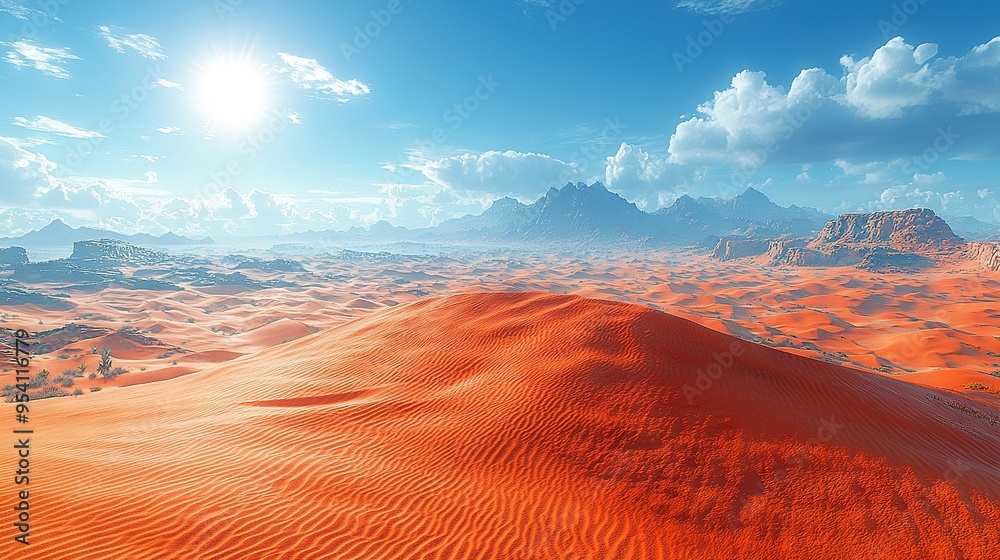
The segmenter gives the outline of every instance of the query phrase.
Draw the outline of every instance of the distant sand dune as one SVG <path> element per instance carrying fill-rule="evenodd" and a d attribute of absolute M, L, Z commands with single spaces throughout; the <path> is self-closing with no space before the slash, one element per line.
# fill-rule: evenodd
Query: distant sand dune
<path fill-rule="evenodd" d="M 401 305 L 243 359 L 161 383 L 102 392 L 83 399 L 52 399 L 34 404 L 33 543 L 21 558 L 78 560 L 191 558 L 467 559 L 878 558 L 1000 558 L 1000 443 L 995 410 L 962 396 L 768 349 L 638 305 L 534 293 L 466 294 Z M 830 327 L 825 316 L 803 313 L 800 320 Z M 3 478 L 5 496 L 13 494 L 12 479 Z"/>

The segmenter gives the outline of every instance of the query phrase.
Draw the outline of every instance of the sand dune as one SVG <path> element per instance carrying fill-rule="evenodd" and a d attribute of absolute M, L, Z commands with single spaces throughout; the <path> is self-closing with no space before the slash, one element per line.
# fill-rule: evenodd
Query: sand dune
<path fill-rule="evenodd" d="M 418 558 L 1000 558 L 1000 482 L 995 469 L 1000 452 L 996 408 L 960 395 L 800 357 L 743 341 L 643 306 L 545 294 L 493 293 L 430 299 L 373 312 L 355 321 L 245 358 L 162 383 L 110 390 L 79 399 L 51 399 L 34 404 L 38 467 L 31 484 L 36 527 L 23 558 L 69 559 Z M 830 328 L 826 316 L 802 313 L 790 322 Z"/>

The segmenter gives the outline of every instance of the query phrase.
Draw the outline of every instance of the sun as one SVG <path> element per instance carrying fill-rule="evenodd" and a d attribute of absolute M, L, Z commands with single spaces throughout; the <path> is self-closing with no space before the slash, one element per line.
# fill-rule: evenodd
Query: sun
<path fill-rule="evenodd" d="M 198 102 L 202 110 L 213 125 L 234 129 L 245 129 L 264 116 L 267 111 L 269 82 L 267 66 L 254 61 L 246 56 L 232 57 L 217 57 L 201 67 L 202 77 L 198 94 Z"/>

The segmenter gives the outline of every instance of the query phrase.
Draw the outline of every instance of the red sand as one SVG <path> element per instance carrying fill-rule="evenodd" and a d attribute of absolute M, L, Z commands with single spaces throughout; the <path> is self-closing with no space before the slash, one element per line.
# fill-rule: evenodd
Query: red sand
<path fill-rule="evenodd" d="M 1000 275 L 960 264 L 914 274 L 875 274 L 849 267 L 815 268 L 772 268 L 748 262 L 720 262 L 690 251 L 657 251 L 618 254 L 598 253 L 552 255 L 511 251 L 400 258 L 400 263 L 345 261 L 329 257 L 306 258 L 303 262 L 315 275 L 282 277 L 301 284 L 301 288 L 275 288 L 231 294 L 210 294 L 187 284 L 181 292 L 153 292 L 115 288 L 93 293 L 72 292 L 74 311 L 47 311 L 28 306 L 0 310 L 1 326 L 45 330 L 75 322 L 115 330 L 128 325 L 191 353 L 135 352 L 115 356 L 115 363 L 131 371 L 115 381 L 84 380 L 77 385 L 107 387 L 137 382 L 127 378 L 144 372 L 159 380 L 173 372 L 197 371 L 240 355 L 250 354 L 394 305 L 471 291 L 543 291 L 630 302 L 665 310 L 718 331 L 829 362 L 886 374 L 929 386 L 961 391 L 994 404 L 1000 404 Z M 97 363 L 89 348 L 101 341 L 85 341 L 37 358 L 35 365 L 57 374 L 85 363 L 92 372 Z M 55 293 L 68 290 L 62 285 L 38 286 Z M 248 275 L 264 281 L 275 277 L 248 271 Z M 968 391 L 971 383 L 985 385 L 987 390 Z"/>
<path fill-rule="evenodd" d="M 543 294 L 477 294 L 430 300 L 374 312 L 337 328 L 174 380 L 34 403 L 33 543 L 18 557 L 54 559 L 271 558 L 387 559 L 448 558 L 1000 558 L 1000 481 L 996 469 L 1000 453 L 996 408 L 954 393 L 808 359 L 740 340 L 641 306 Z M 802 311 L 777 320 L 791 327 L 834 332 L 857 320 Z M 663 290 L 699 300 L 732 295 L 692 290 L 673 280 Z M 934 349 L 952 344 L 946 334 L 933 337 Z M 3 495 L 13 495 L 12 479 L 4 477 Z"/>

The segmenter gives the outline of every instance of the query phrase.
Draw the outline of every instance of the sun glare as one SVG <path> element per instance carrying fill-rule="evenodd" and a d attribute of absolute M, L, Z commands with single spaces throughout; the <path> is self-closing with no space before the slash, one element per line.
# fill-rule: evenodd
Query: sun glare
<path fill-rule="evenodd" d="M 268 83 L 266 67 L 245 58 L 228 59 L 224 58 L 217 58 L 202 68 L 203 75 L 199 97 L 200 106 L 214 126 L 230 128 L 246 128 L 265 114 L 268 102 Z"/>

